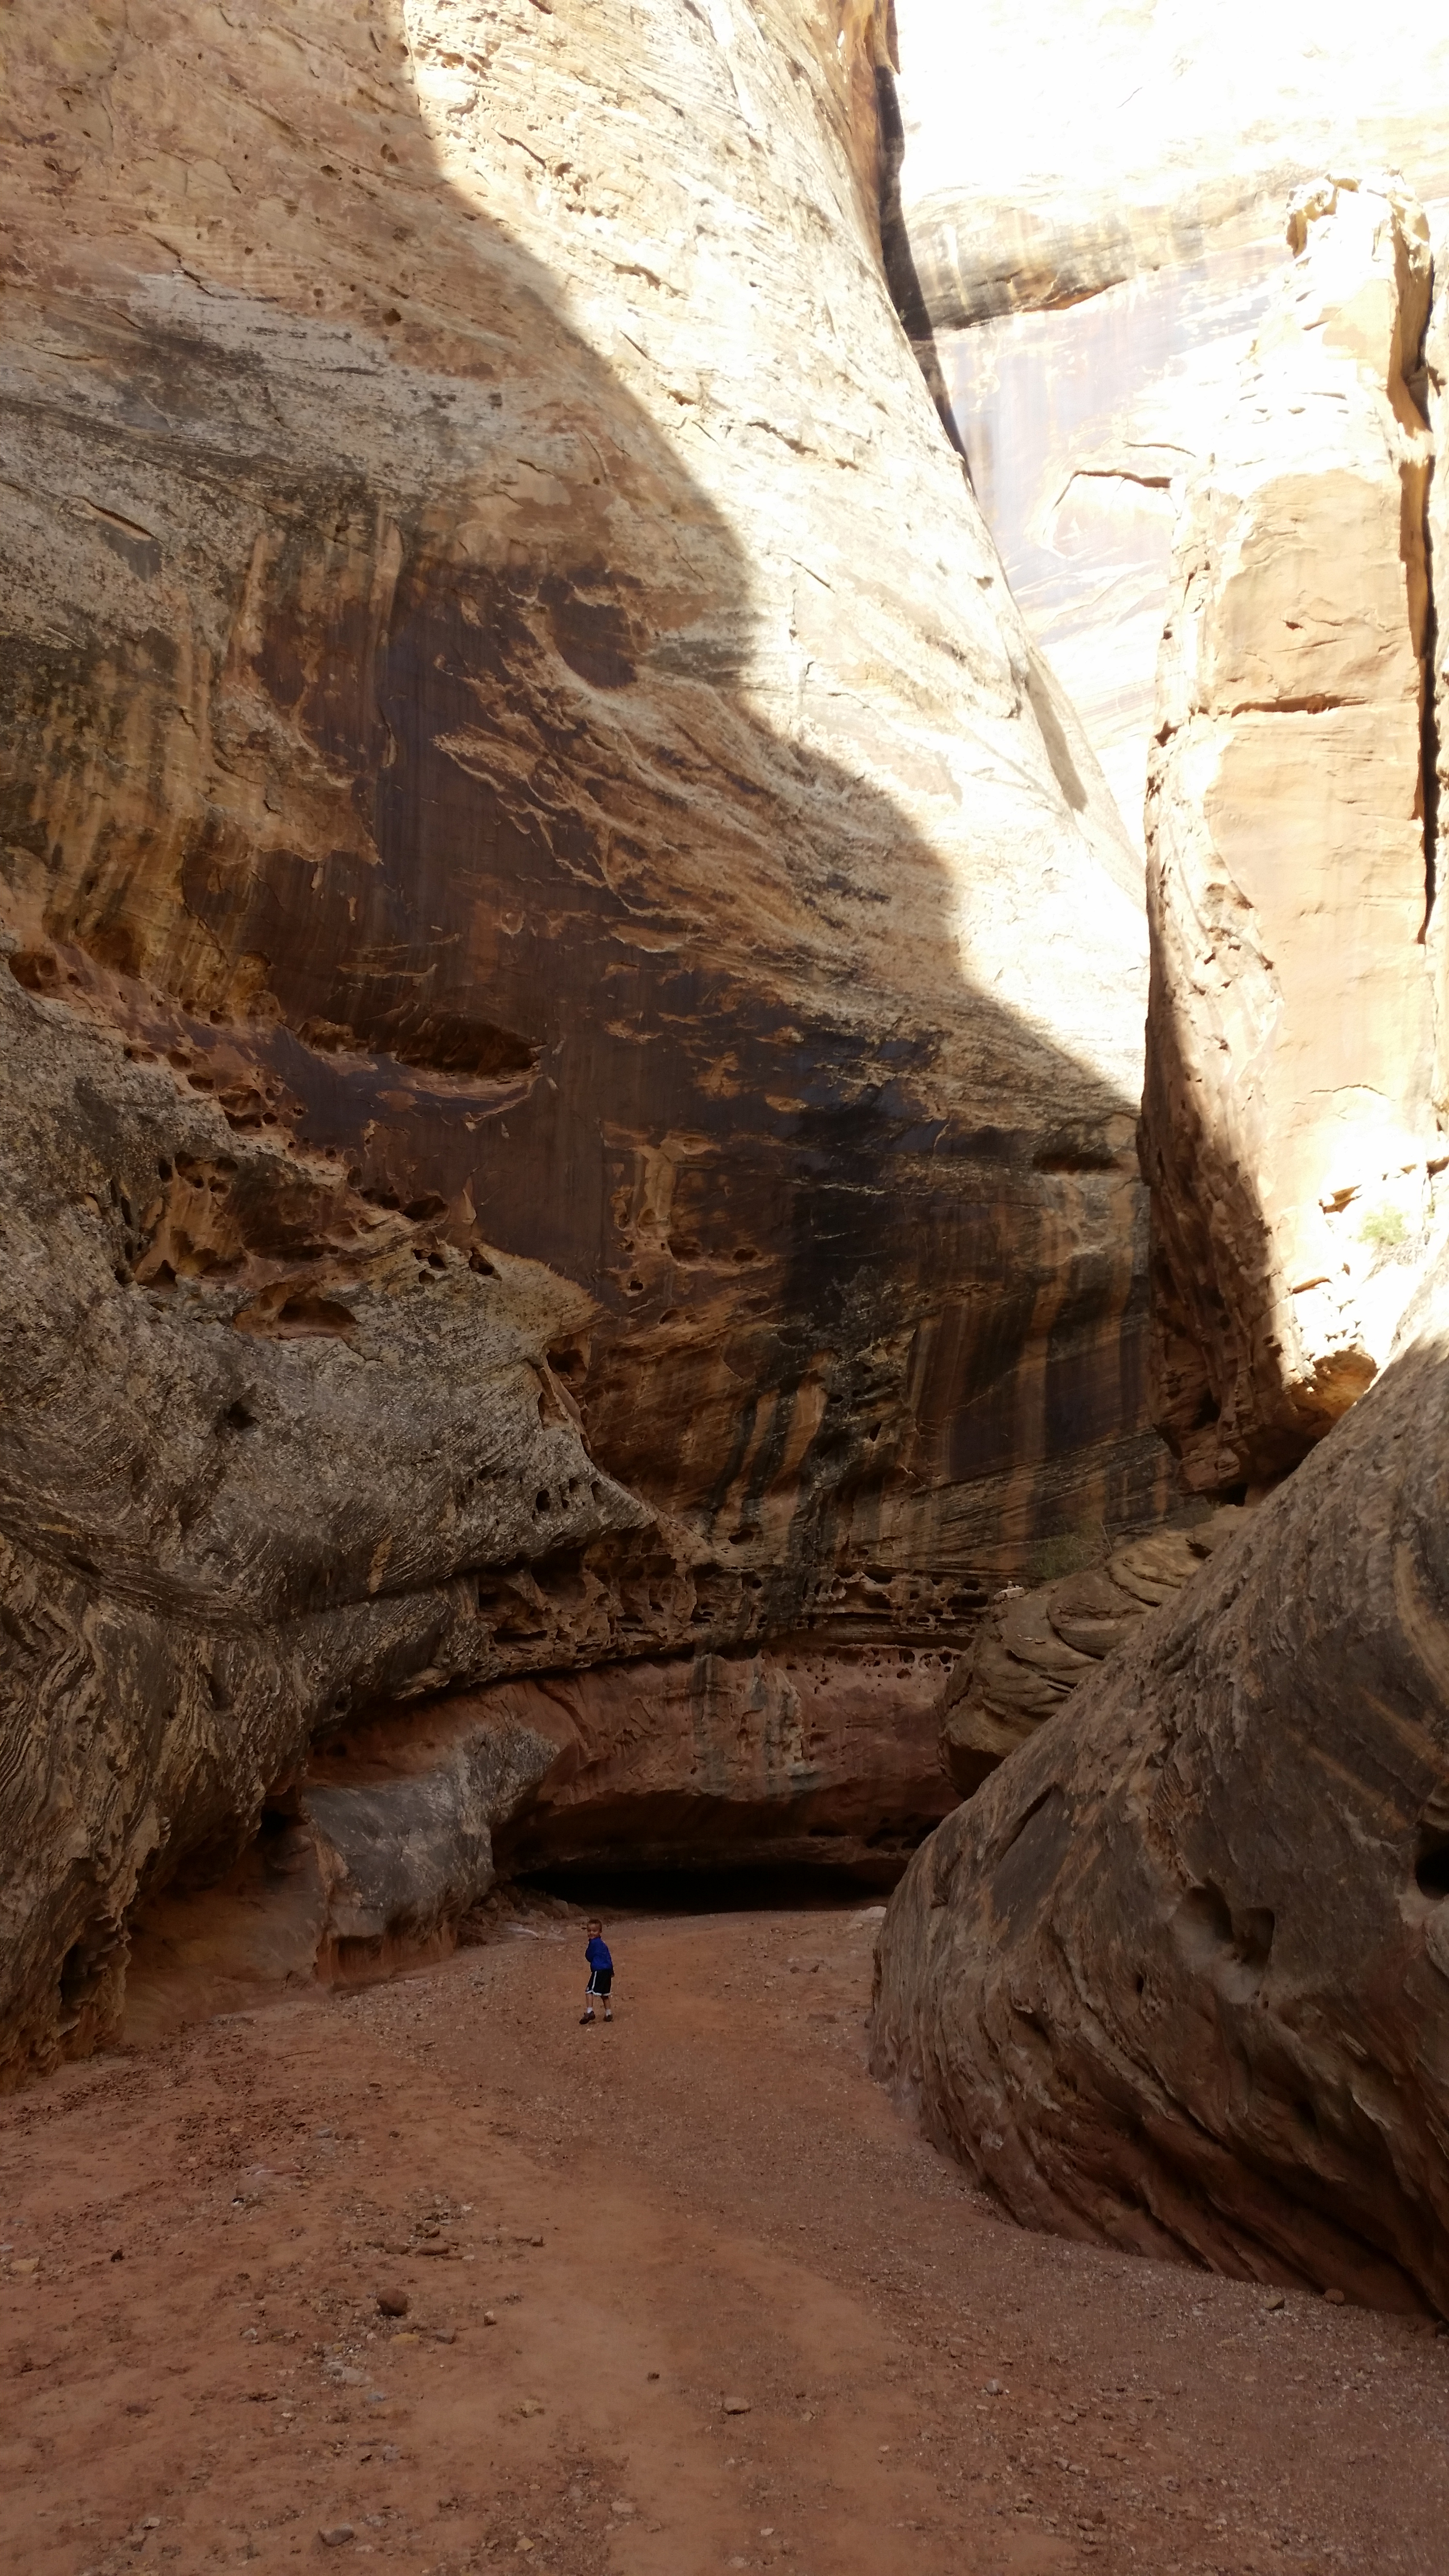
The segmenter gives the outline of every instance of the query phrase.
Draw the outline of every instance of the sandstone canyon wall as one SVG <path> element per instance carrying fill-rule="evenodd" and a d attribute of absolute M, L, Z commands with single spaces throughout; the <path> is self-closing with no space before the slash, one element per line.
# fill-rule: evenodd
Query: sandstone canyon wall
<path fill-rule="evenodd" d="M 1422 367 L 1432 265 L 1425 217 L 1395 186 L 1323 181 L 1293 200 L 1283 289 L 1240 373 L 1237 404 L 1187 497 L 1176 540 L 1147 811 L 1153 966 L 1141 1155 L 1152 1195 L 1154 1333 L 1159 1353 L 1160 1419 L 1195 1490 L 1239 1489 L 1282 1474 L 1354 1399 L 1388 1356 L 1399 1319 L 1443 1217 L 1436 1177 L 1444 1164 L 1434 1060 L 1438 947 L 1432 683 L 1426 504 L 1431 462 Z"/>
<path fill-rule="evenodd" d="M 1449 221 L 1449 32 L 1405 0 L 1371 14 L 1306 15 L 1283 0 L 1229 0 L 1212 10 L 1168 0 L 1107 12 L 1057 0 L 1025 13 L 1005 0 L 907 0 L 902 12 L 903 198 L 925 325 L 981 502 L 1029 627 L 1078 710 L 1134 836 L 1140 830 L 1175 519 L 1182 492 L 1236 402 L 1236 374 L 1279 289 L 1284 203 L 1303 179 L 1384 168 L 1399 171 L 1441 231 Z"/>
<path fill-rule="evenodd" d="M 332 1945 L 433 1932 L 487 1883 L 490 1829 L 557 1764 L 608 1774 L 595 1851 L 616 1849 L 631 1796 L 675 1858 L 699 1853 L 734 1797 L 754 1833 L 914 1836 L 942 1810 L 931 1698 L 984 1596 L 1056 1531 L 1150 1518 L 1163 1497 L 1163 1454 L 1145 1422 L 1142 1205 L 1133 1156 L 1145 950 L 1122 834 L 1077 723 L 1035 656 L 884 287 L 877 220 L 886 29 L 858 2 L 366 0 L 342 13 L 258 0 L 227 10 L 35 2 L 7 12 L 3 899 L 0 1364 L 5 1396 L 4 2059 L 14 2068 L 113 2027 L 130 1939 L 190 1883 L 227 1884 L 263 1816 L 266 1868 Z M 493 1700 L 489 1687 L 571 1672 L 574 1696 Z M 415 1825 L 432 1855 L 409 1897 L 386 1894 Z M 627 1757 L 641 1692 L 672 1757 Z M 426 1798 L 400 1749 L 415 1719 L 438 1758 Z"/>
<path fill-rule="evenodd" d="M 970 1797 L 1000 1764 L 1061 1708 L 1074 1691 L 1129 1640 L 1147 1617 L 1177 1596 L 1242 1522 L 1242 1507 L 1227 1506 L 1185 1527 L 1164 1527 L 1122 1543 L 1098 1563 L 1080 1566 L 1037 1587 L 1005 1586 L 979 1622 L 974 1638 L 947 1681 L 941 1699 L 941 1749 L 944 1768 L 962 1797 Z"/>
<path fill-rule="evenodd" d="M 1326 177 L 1294 194 L 1283 270 L 1199 468 L 1184 480 L 1157 697 L 1146 841 L 1153 956 L 1142 1145 L 1153 1210 L 1152 1302 L 1163 1421 L 1197 1495 L 1245 1493 L 1256 1507 L 1153 1538 L 1039 1592 L 1001 1595 L 944 1695 L 945 1748 L 966 1800 L 918 1852 L 886 1916 L 873 2015 L 873 2061 L 1020 2220 L 1077 2237 L 1392 2306 L 1449 2311 L 1449 2214 L 1442 2150 L 1449 2099 L 1449 1569 L 1443 1550 L 1449 1279 L 1444 1220 L 1444 659 L 1446 263 L 1432 264 L 1425 215 L 1397 179 Z M 1111 1597 L 1178 1551 L 1208 1559 L 1130 1623 Z"/>
<path fill-rule="evenodd" d="M 929 2133 L 963 2153 L 1018 2218 L 1080 2239 L 1206 2264 L 1235 2276 L 1327 2288 L 1376 2305 L 1449 2309 L 1449 2191 L 1443 2149 L 1449 2101 L 1449 1264 L 1442 1264 L 1405 1349 L 1350 1413 L 1188 1586 L 934 1833 L 896 1892 L 882 1937 L 874 2012 L 874 2062 L 918 2101 Z"/>

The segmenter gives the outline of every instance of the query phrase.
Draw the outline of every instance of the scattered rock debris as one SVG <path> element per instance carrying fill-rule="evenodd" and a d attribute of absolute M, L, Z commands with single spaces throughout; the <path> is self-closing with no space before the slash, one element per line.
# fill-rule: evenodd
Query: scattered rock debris
<path fill-rule="evenodd" d="M 577 1980 L 570 1946 L 503 1941 L 406 1981 L 198 2027 L 153 2055 L 98 2060 L 0 2105 L 0 2565 L 34 2576 L 277 2569 L 351 2553 L 415 2576 L 536 2562 L 555 2576 L 779 2564 L 804 2576 L 1083 2576 L 1089 2568 L 1149 2576 L 1337 2576 L 1361 2566 L 1440 2576 L 1449 2491 L 1442 2440 L 1449 2348 L 1426 2324 L 1057 2243 L 1004 2225 L 864 2075 L 861 2032 L 876 1924 L 825 1909 L 610 1921 L 631 1998 L 607 2069 L 572 2052 Z M 813 1959 L 838 2022 L 817 2038 L 783 1960 Z M 445 2276 L 418 2249 L 443 2238 L 457 2249 Z M 125 2287 L 107 2259 L 125 2224 Z"/>

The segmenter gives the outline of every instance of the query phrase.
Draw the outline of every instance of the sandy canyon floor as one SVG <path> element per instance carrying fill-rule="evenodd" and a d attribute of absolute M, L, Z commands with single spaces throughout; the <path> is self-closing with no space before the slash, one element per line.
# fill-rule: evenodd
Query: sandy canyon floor
<path fill-rule="evenodd" d="M 500 1923 L 496 1939 L 395 1984 L 199 2026 L 152 2053 L 96 2060 L 0 2107 L 0 2565 L 17 2576 L 343 2565 L 358 2556 L 438 2576 L 506 2562 L 564 2576 L 698 2576 L 777 2564 L 802 2576 L 1065 2576 L 1068 2571 L 1435 2571 L 1449 2564 L 1449 2341 L 1408 2322 L 1032 2238 L 1003 2223 L 866 2077 L 862 2036 L 876 1920 L 857 1906 L 611 1919 L 619 1982 L 615 2025 L 579 2029 L 582 1922 L 542 1909 Z"/>

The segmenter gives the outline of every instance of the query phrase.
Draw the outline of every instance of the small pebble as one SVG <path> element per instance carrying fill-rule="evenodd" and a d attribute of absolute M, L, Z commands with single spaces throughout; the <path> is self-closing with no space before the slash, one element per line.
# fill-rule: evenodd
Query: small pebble
<path fill-rule="evenodd" d="M 408 2313 L 410 2302 L 408 2293 L 400 2288 L 390 2288 L 376 2293 L 377 2308 L 382 2315 L 390 2317 L 402 2317 Z"/>
<path fill-rule="evenodd" d="M 432 2330 L 434 2341 L 450 2346 L 456 2339 L 455 2329 L 450 2326 L 437 2326 Z"/>
<path fill-rule="evenodd" d="M 489 2327 L 497 2325 L 497 2314 L 491 2310 L 485 2310 L 483 2317 L 483 2324 Z"/>
<path fill-rule="evenodd" d="M 330 2547 L 339 2547 L 345 2545 L 354 2538 L 354 2526 L 348 2523 L 341 2523 L 320 2528 L 319 2537 L 323 2544 Z"/>
<path fill-rule="evenodd" d="M 726 2415 L 737 2416 L 751 2412 L 751 2402 L 740 2396 L 727 2396 L 723 2401 L 723 2410 Z"/>
<path fill-rule="evenodd" d="M 1286 2306 L 1286 2295 L 1281 2291 L 1274 2291 L 1268 2295 L 1264 2302 L 1265 2308 L 1269 2311 L 1282 2311 Z"/>
<path fill-rule="evenodd" d="M 1326 2302 L 1335 2305 L 1345 2304 L 1345 2293 L 1338 2287 L 1329 2287 L 1324 2291 L 1323 2295 Z"/>
<path fill-rule="evenodd" d="M 983 2384 L 983 2393 L 992 2396 L 998 2396 L 1005 2393 L 1002 2384 L 994 2378 Z"/>

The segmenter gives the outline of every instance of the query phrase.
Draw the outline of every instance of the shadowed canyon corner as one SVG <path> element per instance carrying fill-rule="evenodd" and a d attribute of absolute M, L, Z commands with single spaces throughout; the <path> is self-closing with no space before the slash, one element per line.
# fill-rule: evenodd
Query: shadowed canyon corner
<path fill-rule="evenodd" d="M 576 2576 L 686 2576 L 789 2559 L 806 2576 L 1056 2576 L 1131 2560 L 1159 2576 L 1433 2564 L 1449 2494 L 1430 2431 L 1449 2309 L 1449 1663 L 1443 873 L 1449 42 L 1314 44 L 1283 11 L 949 9 L 932 0 L 64 0 L 5 19 L 0 739 L 0 2034 L 6 2279 L 27 2382 L 8 2544 L 34 2576 L 362 2551 L 449 2576 L 505 2551 Z M 116 2263 L 147 2339 L 180 2333 L 211 2394 L 116 2448 Z M 1351 2356 L 1393 2415 L 1360 2456 L 1311 2415 Z M 602 1907 L 620 1970 L 616 2027 L 580 2030 L 575 1952 Z M 1265 2408 L 1211 2356 L 1275 2336 L 1301 2367 Z M 565 2213 L 582 2157 L 617 2281 L 600 2282 Z M 223 2465 L 207 2411 L 237 2394 L 277 2408 Z M 67 2462 L 99 2443 L 93 2503 L 66 2501 Z"/>

